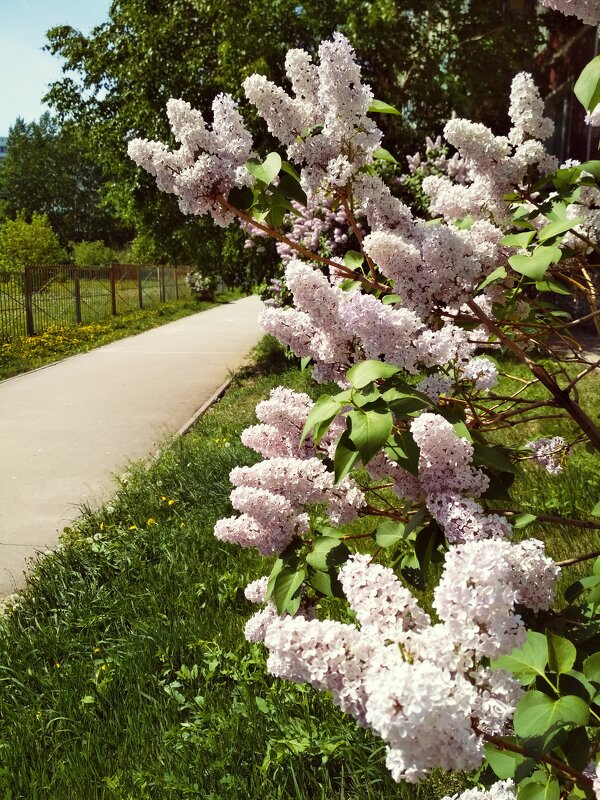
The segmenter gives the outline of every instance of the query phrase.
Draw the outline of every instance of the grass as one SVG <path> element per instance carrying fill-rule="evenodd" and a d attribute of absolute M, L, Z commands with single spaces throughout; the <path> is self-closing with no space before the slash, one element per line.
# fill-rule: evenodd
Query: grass
<path fill-rule="evenodd" d="M 234 386 L 189 435 L 164 446 L 160 459 L 147 465 L 132 465 L 122 477 L 114 499 L 98 511 L 86 511 L 78 524 L 65 534 L 62 548 L 36 565 L 26 591 L 0 621 L 0 800 L 177 800 L 181 798 L 293 800 L 381 800 L 391 798 L 431 799 L 462 790 L 462 778 L 436 774 L 420 787 L 396 786 L 384 767 L 381 743 L 336 710 L 328 698 L 305 687 L 272 680 L 266 675 L 263 648 L 243 641 L 243 623 L 253 611 L 240 588 L 265 571 L 265 561 L 248 550 L 218 542 L 211 533 L 216 519 L 230 514 L 228 473 L 234 465 L 253 463 L 258 457 L 239 443 L 239 432 L 254 421 L 254 406 L 276 384 L 309 391 L 307 375 L 289 366 L 279 351 L 263 346 L 257 367 L 240 375 Z M 563 475 L 553 480 L 531 466 L 517 479 L 516 498 L 527 507 L 555 507 L 563 513 L 586 513 L 598 498 L 598 456 L 574 454 Z M 586 545 L 577 529 L 549 529 L 542 530 L 554 548 L 566 532 L 570 554 Z M 590 389 L 592 404 L 600 400 Z"/>
<path fill-rule="evenodd" d="M 75 354 L 87 351 L 122 338 L 142 332 L 178 319 L 231 301 L 243 296 L 239 291 L 219 293 L 214 302 L 187 300 L 172 301 L 146 309 L 106 318 L 98 322 L 76 325 L 50 327 L 38 335 L 0 344 L 0 380 L 34 369 Z"/>

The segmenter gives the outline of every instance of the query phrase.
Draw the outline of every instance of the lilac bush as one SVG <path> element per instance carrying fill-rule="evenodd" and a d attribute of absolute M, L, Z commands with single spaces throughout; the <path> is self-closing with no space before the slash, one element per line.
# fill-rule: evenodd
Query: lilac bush
<path fill-rule="evenodd" d="M 329 384 L 317 401 L 281 386 L 256 408 L 259 423 L 243 432 L 242 441 L 264 458 L 257 465 L 233 469 L 231 502 L 238 515 L 217 522 L 215 536 L 277 558 L 271 572 L 245 589 L 249 600 L 264 605 L 245 626 L 248 640 L 264 642 L 272 675 L 329 692 L 341 709 L 385 741 L 388 767 L 396 781 L 418 782 L 434 768 L 475 771 L 486 761 L 502 781 L 464 796 L 512 799 L 520 780 L 531 795 L 582 798 L 594 790 L 598 714 L 593 699 L 600 686 L 600 671 L 589 645 L 596 607 L 580 591 L 577 644 L 569 640 L 558 609 L 548 622 L 560 569 L 534 537 L 515 542 L 508 512 L 493 509 L 496 498 L 510 503 L 510 483 L 522 460 L 535 458 L 553 473 L 568 448 L 584 443 L 600 449 L 600 431 L 572 393 L 591 367 L 566 380 L 549 334 L 561 335 L 561 321 L 538 293 L 564 287 L 587 269 L 587 254 L 599 251 L 590 219 L 599 163 L 560 165 L 542 143 L 553 130 L 531 76 L 520 73 L 512 83 L 509 136 L 496 136 L 484 125 L 457 118 L 447 123 L 443 136 L 457 150 L 456 167 L 423 180 L 434 219 L 419 218 L 395 196 L 374 166 L 390 155 L 381 148 L 381 133 L 370 114 L 395 110 L 373 98 L 347 39 L 337 34 L 320 45 L 318 61 L 299 49 L 290 51 L 285 62 L 292 93 L 255 74 L 244 82 L 245 93 L 286 153 L 258 158 L 233 100 L 221 94 L 213 103 L 213 129 L 183 101 L 169 101 L 168 114 L 179 150 L 138 138 L 129 144 L 130 156 L 176 196 L 184 213 L 211 214 L 220 226 L 234 221 L 278 241 L 290 304 L 271 303 L 261 314 L 261 326 L 311 365 L 314 381 Z M 494 443 L 493 431 L 558 413 L 573 423 L 566 437 L 503 448 Z M 510 351 L 529 371 L 544 395 L 540 401 L 498 390 L 497 351 Z M 441 571 L 429 610 L 420 605 L 410 587 L 424 588 L 433 562 Z M 351 623 L 327 618 L 328 597 L 346 598 Z M 558 369 L 551 373 L 531 356 L 533 344 L 556 356 Z M 322 240 L 333 219 L 343 232 L 327 248 Z M 358 533 L 352 523 L 359 518 L 372 521 Z"/>

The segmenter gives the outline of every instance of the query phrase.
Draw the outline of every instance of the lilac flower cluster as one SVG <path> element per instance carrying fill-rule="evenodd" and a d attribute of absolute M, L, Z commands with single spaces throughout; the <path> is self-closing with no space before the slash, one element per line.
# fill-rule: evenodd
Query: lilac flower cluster
<path fill-rule="evenodd" d="M 300 445 L 301 432 L 313 404 L 308 395 L 278 386 L 271 393 L 269 399 L 258 404 L 256 414 L 261 423 L 246 429 L 241 436 L 242 442 L 262 455 L 266 459 L 250 467 L 235 467 L 229 477 L 234 487 L 231 495 L 231 504 L 242 516 L 222 519 L 215 524 L 215 536 L 220 540 L 237 543 L 245 547 L 255 547 L 263 556 L 282 552 L 294 538 L 307 532 L 309 528 L 308 516 L 304 510 L 307 505 L 326 503 L 333 523 L 351 522 L 365 502 L 364 495 L 351 477 L 335 485 L 333 473 L 329 471 L 318 453 L 331 455 L 336 441 L 345 425 L 342 421 L 335 420 L 317 450 L 309 437 Z"/>
<path fill-rule="evenodd" d="M 486 789 L 473 788 L 465 791 L 460 794 L 456 794 L 451 796 L 446 796 L 441 800 L 516 800 L 516 793 L 514 783 L 512 779 L 509 779 L 497 782 Z"/>
<path fill-rule="evenodd" d="M 178 197 L 179 205 L 183 213 L 199 215 L 210 213 L 217 224 L 226 226 L 234 219 L 234 215 L 223 208 L 221 201 L 234 186 L 241 187 L 251 185 L 251 177 L 244 165 L 250 157 L 252 148 L 252 136 L 245 127 L 236 105 L 229 95 L 221 94 L 213 101 L 213 128 L 209 131 L 201 113 L 182 100 L 170 99 L 167 104 L 167 113 L 174 137 L 182 146 L 173 153 L 162 143 L 136 138 L 129 142 L 128 155 L 138 164 L 155 177 L 159 188 Z"/>
<path fill-rule="evenodd" d="M 370 563 L 367 555 L 353 555 L 340 571 L 340 582 L 357 619 L 358 627 L 337 622 L 288 617 L 274 619 L 266 628 L 264 640 L 269 652 L 268 668 L 271 674 L 331 692 L 335 703 L 379 735 L 388 745 L 387 765 L 396 781 L 417 782 L 435 767 L 458 770 L 478 768 L 483 758 L 483 743 L 472 727 L 475 719 L 480 729 L 503 732 L 522 692 L 517 681 L 501 670 L 492 671 L 479 663 L 482 657 L 508 652 L 522 639 L 523 624 L 513 610 L 517 603 L 547 606 L 558 570 L 544 555 L 541 541 L 524 553 L 523 546 L 495 541 L 465 544 L 451 552 L 433 602 L 442 622 L 433 625 L 411 594 L 400 583 L 391 569 Z M 537 586 L 535 598 L 528 593 L 531 583 Z"/>
<path fill-rule="evenodd" d="M 456 148 L 466 163 L 468 183 L 456 183 L 446 176 L 432 176 L 425 178 L 422 186 L 431 199 L 430 212 L 441 215 L 447 220 L 458 220 L 470 214 L 474 219 L 491 219 L 498 225 L 508 220 L 504 195 L 522 183 L 532 169 L 543 175 L 558 168 L 558 161 L 547 153 L 543 143 L 553 132 L 553 123 L 543 116 L 543 103 L 531 76 L 521 72 L 512 82 L 510 112 L 512 124 L 508 137 L 496 136 L 483 124 L 461 119 L 451 119 L 444 128 L 445 139 Z"/>
<path fill-rule="evenodd" d="M 267 123 L 269 130 L 287 149 L 288 158 L 302 167 L 301 178 L 302 186 L 309 196 L 318 195 L 323 184 L 344 187 L 358 170 L 372 162 L 374 152 L 379 146 L 382 134 L 367 114 L 373 98 L 370 88 L 362 84 L 360 69 L 354 58 L 354 51 L 347 39 L 340 33 L 335 33 L 332 41 L 322 42 L 319 49 L 319 65 L 313 64 L 310 56 L 302 50 L 289 50 L 286 59 L 286 73 L 292 85 L 293 97 L 264 77 L 255 74 L 245 80 L 244 87 L 247 97 Z"/>
<path fill-rule="evenodd" d="M 527 443 L 525 447 L 532 451 L 532 458 L 550 474 L 555 475 L 563 472 L 563 466 L 562 462 L 568 451 L 568 447 L 564 438 L 559 436 L 549 438 L 543 437 Z"/>

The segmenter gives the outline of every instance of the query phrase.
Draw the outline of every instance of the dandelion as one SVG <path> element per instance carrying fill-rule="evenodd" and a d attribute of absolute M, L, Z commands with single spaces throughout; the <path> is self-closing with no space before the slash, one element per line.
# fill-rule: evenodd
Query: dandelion
<path fill-rule="evenodd" d="M 151 517 L 147 519 L 147 526 L 156 525 L 157 523 L 155 519 Z"/>

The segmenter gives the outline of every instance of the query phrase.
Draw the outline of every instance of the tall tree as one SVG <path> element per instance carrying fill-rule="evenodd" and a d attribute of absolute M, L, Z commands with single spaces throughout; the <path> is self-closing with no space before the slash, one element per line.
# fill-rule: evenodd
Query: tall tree
<path fill-rule="evenodd" d="M 0 198 L 4 215 L 14 219 L 22 211 L 30 220 L 35 212 L 46 215 L 63 244 L 72 241 L 103 239 L 117 243 L 124 235 L 123 227 L 101 207 L 104 179 L 100 167 L 93 160 L 84 144 L 80 130 L 76 128 L 61 128 L 57 121 L 45 112 L 38 122 L 27 123 L 21 118 L 17 119 L 8 136 L 8 153 L 0 168 Z"/>

